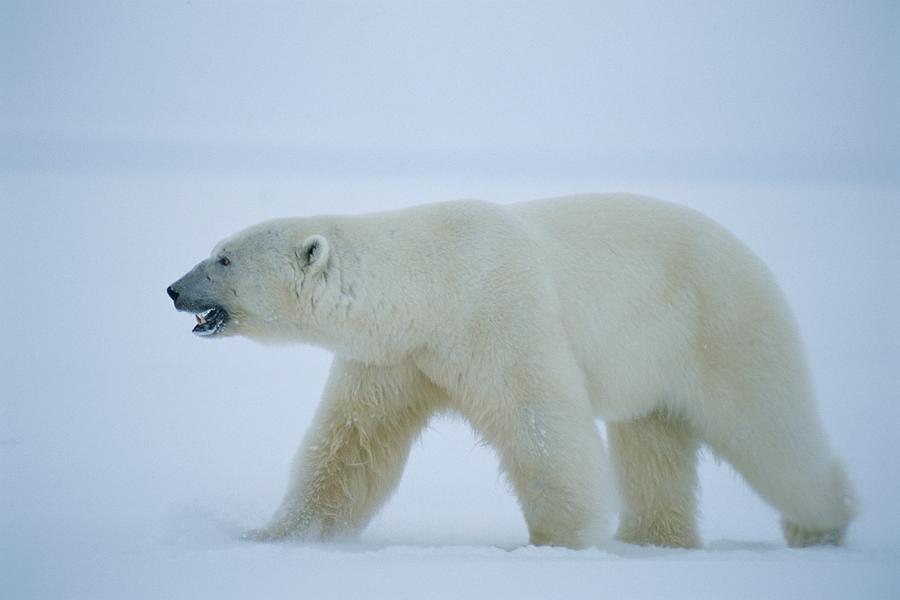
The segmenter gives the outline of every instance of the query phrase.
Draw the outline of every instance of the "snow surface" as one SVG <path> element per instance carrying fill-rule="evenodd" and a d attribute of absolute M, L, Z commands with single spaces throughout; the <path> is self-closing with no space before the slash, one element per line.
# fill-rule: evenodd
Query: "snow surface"
<path fill-rule="evenodd" d="M 602 595 L 642 598 L 753 597 L 895 597 L 900 581 L 898 418 L 898 189 L 884 187 L 635 184 L 621 181 L 340 180 L 26 173 L 2 175 L 3 205 L 3 398 L 0 424 L 2 596 L 12 598 L 222 598 L 584 597 Z M 453 197 L 475 196 L 503 202 L 567 192 L 613 188 L 634 189 L 700 208 L 737 233 L 772 266 L 793 305 L 806 340 L 827 430 L 859 489 L 864 511 L 849 532 L 847 548 L 786 549 L 775 516 L 728 468 L 705 456 L 701 471 L 704 550 L 689 552 L 610 544 L 588 551 L 528 547 L 524 522 L 494 457 L 460 420 L 437 419 L 415 447 L 398 492 L 358 542 L 349 545 L 259 544 L 238 541 L 241 530 L 262 525 L 281 498 L 293 452 L 310 420 L 326 377 L 330 356 L 303 346 L 265 347 L 243 340 L 201 340 L 190 334 L 193 318 L 174 311 L 164 290 L 226 234 L 269 216 L 388 208 Z"/>

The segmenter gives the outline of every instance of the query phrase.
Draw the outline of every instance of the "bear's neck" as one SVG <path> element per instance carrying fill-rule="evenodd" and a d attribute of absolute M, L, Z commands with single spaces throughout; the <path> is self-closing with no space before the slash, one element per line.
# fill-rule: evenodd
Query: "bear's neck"
<path fill-rule="evenodd" d="M 437 333 L 436 326 L 452 317 L 446 311 L 450 305 L 446 280 L 445 252 L 438 240 L 429 239 L 417 228 L 402 227 L 389 218 L 373 219 L 367 220 L 348 218 L 333 230 L 333 262 L 325 294 L 315 312 L 321 314 L 323 308 L 329 313 L 317 319 L 322 327 L 313 327 L 311 332 L 317 339 L 311 341 L 325 346 L 341 355 L 368 363 L 387 363 L 400 362 L 422 347 L 429 344 Z"/>

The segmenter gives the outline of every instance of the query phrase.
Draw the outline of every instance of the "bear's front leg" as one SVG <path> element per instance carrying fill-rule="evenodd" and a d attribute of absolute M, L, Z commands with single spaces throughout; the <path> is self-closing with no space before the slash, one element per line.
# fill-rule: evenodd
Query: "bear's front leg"
<path fill-rule="evenodd" d="M 376 367 L 346 360 L 336 357 L 324 395 L 313 424 L 296 457 L 290 485 L 282 504 L 266 528 L 244 534 L 247 540 L 279 540 L 290 538 L 319 540 L 352 535 L 363 529 L 399 481 L 412 443 L 426 424 L 431 414 L 444 402 L 441 392 L 413 366 Z"/>
<path fill-rule="evenodd" d="M 553 384 L 528 375 L 503 389 L 495 389 L 497 394 L 489 404 L 485 398 L 464 409 L 464 413 L 499 454 L 502 468 L 515 488 L 529 530 L 530 544 L 558 546 L 582 549 L 605 539 L 610 495 L 610 469 L 606 453 L 587 400 L 575 386 Z"/>

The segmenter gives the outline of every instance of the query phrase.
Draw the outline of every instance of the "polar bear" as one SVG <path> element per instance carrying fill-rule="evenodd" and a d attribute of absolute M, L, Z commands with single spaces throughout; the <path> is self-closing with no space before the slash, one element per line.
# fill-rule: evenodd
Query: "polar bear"
<path fill-rule="evenodd" d="M 250 539 L 330 539 L 360 531 L 396 487 L 413 441 L 436 411 L 460 413 L 496 451 L 520 501 L 532 543 L 582 548 L 600 541 L 614 497 L 610 480 L 616 478 L 621 508 L 617 538 L 637 544 L 692 548 L 699 545 L 696 524 L 697 453 L 700 443 L 733 466 L 760 495 L 779 511 L 789 545 L 840 544 L 853 513 L 853 492 L 827 442 L 817 413 L 797 329 L 778 286 L 763 263 L 723 228 L 693 210 L 640 196 L 608 194 L 549 199 L 502 206 L 478 201 L 456 201 L 361 216 L 328 216 L 270 220 L 218 243 L 210 256 L 166 290 L 178 310 L 197 313 L 194 333 L 211 338 L 239 335 L 262 341 L 302 341 L 322 346 L 336 354 L 323 400 L 299 450 L 285 499 L 266 528 L 247 534 Z M 611 468 L 594 418 L 605 420 L 612 461 Z"/>

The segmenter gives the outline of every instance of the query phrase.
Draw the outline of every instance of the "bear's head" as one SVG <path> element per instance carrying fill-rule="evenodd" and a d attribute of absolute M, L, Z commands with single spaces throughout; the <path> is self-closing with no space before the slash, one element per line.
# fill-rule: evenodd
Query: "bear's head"
<path fill-rule="evenodd" d="M 263 340 L 296 338 L 296 328 L 304 322 L 305 307 L 312 307 L 326 286 L 330 252 L 329 243 L 325 235 L 302 232 L 309 229 L 284 218 L 253 226 L 217 244 L 209 257 L 198 264 L 166 290 L 178 311 L 195 313 L 196 323 L 192 331 L 198 336 L 217 337 L 236 335 Z"/>

